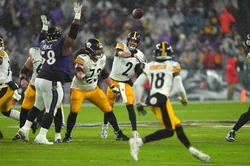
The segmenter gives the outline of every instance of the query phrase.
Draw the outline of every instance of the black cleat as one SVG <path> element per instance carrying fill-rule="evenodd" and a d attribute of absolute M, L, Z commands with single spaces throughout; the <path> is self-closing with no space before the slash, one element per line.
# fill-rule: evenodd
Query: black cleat
<path fill-rule="evenodd" d="M 118 141 L 122 140 L 123 141 L 129 141 L 130 138 L 123 134 L 121 130 L 117 131 L 115 131 L 115 139 Z"/>
<path fill-rule="evenodd" d="M 32 132 L 34 135 L 39 128 L 40 128 L 40 124 L 37 122 L 33 122 L 31 126 Z"/>
<path fill-rule="evenodd" d="M 3 135 L 0 129 L 0 139 L 3 139 Z"/>
<path fill-rule="evenodd" d="M 71 135 L 72 134 L 67 134 L 66 132 L 64 139 L 61 141 L 67 143 L 71 142 L 71 138 L 72 140 Z"/>
<path fill-rule="evenodd" d="M 18 132 L 12 139 L 12 141 L 16 141 L 22 138 L 21 137 L 21 136 Z"/>

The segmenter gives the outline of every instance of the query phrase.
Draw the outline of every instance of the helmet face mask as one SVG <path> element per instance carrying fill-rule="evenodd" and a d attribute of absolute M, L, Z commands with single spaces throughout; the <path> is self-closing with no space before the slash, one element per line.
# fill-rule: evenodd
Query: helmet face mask
<path fill-rule="evenodd" d="M 0 39 L 0 50 L 4 50 L 5 48 L 4 40 L 1 38 Z"/>
<path fill-rule="evenodd" d="M 85 47 L 88 52 L 95 58 L 97 59 L 101 58 L 103 54 L 102 49 L 103 51 L 103 46 L 100 40 L 96 38 L 92 38 L 92 39 L 87 40 L 85 44 Z M 98 51 L 99 49 L 99 53 Z"/>
<path fill-rule="evenodd" d="M 52 28 L 51 26 L 48 30 L 47 35 L 46 39 L 47 37 L 47 41 L 51 42 L 55 41 L 60 37 L 62 36 L 62 31 L 58 28 L 54 26 Z"/>
<path fill-rule="evenodd" d="M 167 42 L 163 41 L 160 43 L 156 44 L 156 47 L 154 53 L 154 58 L 160 60 L 165 60 L 172 59 L 173 55 L 173 51 L 172 48 Z"/>
<path fill-rule="evenodd" d="M 130 51 L 134 51 L 137 47 L 138 46 L 141 39 L 141 38 L 140 34 L 136 31 L 134 31 L 130 32 L 127 36 L 127 45 L 130 50 Z M 132 40 L 138 44 L 135 46 L 135 47 L 129 44 L 129 42 Z"/>

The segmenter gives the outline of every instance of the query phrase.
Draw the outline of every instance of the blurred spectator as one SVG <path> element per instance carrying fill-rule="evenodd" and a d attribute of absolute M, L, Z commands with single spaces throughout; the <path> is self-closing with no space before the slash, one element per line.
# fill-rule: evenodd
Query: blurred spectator
<path fill-rule="evenodd" d="M 227 99 L 229 100 L 233 100 L 233 98 L 236 86 L 238 82 L 238 73 L 236 69 L 236 63 L 234 59 L 235 58 L 229 57 L 228 59 L 228 63 L 226 67 L 226 80 L 228 84 L 228 94 Z"/>
<path fill-rule="evenodd" d="M 223 7 L 223 9 L 221 10 L 223 10 L 219 17 L 220 24 L 221 30 L 222 35 L 225 36 L 226 34 L 230 34 L 231 32 L 231 26 L 233 22 L 234 24 L 235 20 L 235 19 L 232 14 L 229 13 L 225 7 Z"/>
<path fill-rule="evenodd" d="M 215 59 L 215 53 L 211 46 L 207 46 L 204 54 L 204 62 L 203 60 L 204 69 L 214 69 L 216 68 Z"/>

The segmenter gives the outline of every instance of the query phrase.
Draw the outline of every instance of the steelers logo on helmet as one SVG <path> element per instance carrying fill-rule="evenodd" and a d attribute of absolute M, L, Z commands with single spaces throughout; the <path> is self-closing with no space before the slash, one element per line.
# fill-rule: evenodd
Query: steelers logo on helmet
<path fill-rule="evenodd" d="M 85 44 L 85 47 L 88 52 L 94 57 L 97 59 L 101 58 L 103 54 L 102 52 L 103 46 L 100 40 L 96 38 L 92 38 L 92 39 L 87 40 Z M 102 51 L 98 54 L 96 54 L 95 50 L 100 50 Z"/>
<path fill-rule="evenodd" d="M 160 43 L 156 44 L 156 47 L 154 51 L 154 55 L 155 59 L 164 59 L 162 60 L 172 59 L 173 53 L 172 47 L 165 41 L 161 41 Z"/>
<path fill-rule="evenodd" d="M 47 35 L 47 40 L 50 42 L 56 41 L 58 38 L 62 36 L 62 32 L 58 27 L 52 26 L 54 27 L 50 27 L 48 30 Z"/>
<path fill-rule="evenodd" d="M 141 39 L 141 38 L 140 34 L 136 31 L 134 31 L 130 32 L 127 36 L 127 44 L 128 48 L 132 51 L 136 49 L 138 46 Z M 128 44 L 130 40 L 133 40 L 137 42 L 137 43 L 136 47 L 131 46 Z"/>
<path fill-rule="evenodd" d="M 0 49 L 3 50 L 5 49 L 4 41 L 1 37 L 0 39 Z"/>
<path fill-rule="evenodd" d="M 245 40 L 245 43 L 247 47 L 250 47 L 250 34 L 248 34 Z"/>

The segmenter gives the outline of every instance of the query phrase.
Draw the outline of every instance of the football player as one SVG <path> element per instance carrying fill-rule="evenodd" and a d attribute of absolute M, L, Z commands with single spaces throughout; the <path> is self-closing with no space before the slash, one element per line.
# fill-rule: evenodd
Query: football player
<path fill-rule="evenodd" d="M 247 123 L 250 119 L 250 106 L 247 111 L 242 114 L 241 115 L 231 130 L 231 132 L 230 130 L 226 136 L 226 140 L 229 142 L 233 142 L 235 141 L 235 137 L 238 130 Z M 245 40 L 245 43 L 249 50 L 250 48 L 250 34 L 248 34 Z M 247 59 L 249 63 L 250 61 L 250 51 L 247 55 Z"/>
<path fill-rule="evenodd" d="M 88 100 L 95 105 L 103 112 L 114 129 L 115 135 L 116 140 L 124 140 L 128 141 L 130 139 L 122 133 L 117 124 L 117 120 L 109 103 L 106 96 L 103 91 L 97 84 L 100 75 L 102 78 L 112 91 L 114 93 L 119 96 L 119 89 L 115 87 L 112 83 L 110 79 L 109 74 L 105 69 L 106 61 L 106 56 L 102 53 L 103 47 L 101 42 L 96 38 L 91 39 L 87 40 L 85 44 L 85 48 L 81 48 L 76 51 L 73 56 L 75 57 L 75 75 L 71 86 L 70 103 L 70 112 L 67 119 L 67 127 L 65 137 L 62 142 L 71 142 L 71 133 L 76 121 L 77 116 L 84 100 Z"/>
<path fill-rule="evenodd" d="M 194 148 L 191 144 L 183 130 L 180 120 L 175 116 L 170 100 L 170 92 L 173 85 L 176 86 L 182 103 L 185 107 L 187 105 L 188 101 L 185 90 L 183 86 L 181 77 L 180 76 L 181 67 L 180 67 L 179 63 L 172 60 L 173 51 L 170 45 L 167 42 L 163 41 L 156 44 L 156 48 L 154 54 L 155 61 L 152 61 L 145 65 L 143 72 L 137 79 L 134 84 L 136 103 L 137 109 L 139 110 L 143 109 L 143 105 L 141 103 L 141 88 L 146 81 L 149 80 L 151 86 L 150 91 L 150 96 L 147 96 L 146 103 L 158 119 L 163 129 L 157 131 L 146 136 L 142 138 L 131 138 L 129 141 L 131 151 L 131 155 L 136 162 L 138 160 L 138 156 L 139 148 L 146 143 L 174 136 L 174 132 L 176 132 L 178 138 L 190 152 L 193 156 L 199 159 L 204 162 L 210 162 L 210 157 Z"/>
<path fill-rule="evenodd" d="M 19 88 L 17 84 L 16 83 L 12 81 L 12 71 L 11 71 L 9 55 L 5 51 L 4 41 L 3 38 L 0 38 L 0 110 L 1 112 L 4 116 L 12 118 L 16 120 L 19 120 L 20 112 L 14 109 L 11 109 L 11 105 L 13 98 L 20 100 L 20 95 L 18 94 L 16 90 Z M 3 134 L 1 132 L 0 136 L 3 138 Z"/>
<path fill-rule="evenodd" d="M 140 42 L 141 38 L 140 34 L 136 31 L 132 31 L 127 36 L 127 43 L 117 43 L 116 46 L 116 54 L 115 54 L 111 72 L 110 77 L 114 86 L 119 88 L 122 97 L 127 109 L 129 118 L 131 123 L 133 137 L 139 137 L 139 133 L 137 131 L 136 116 L 133 105 L 134 103 L 134 96 L 132 87 L 133 83 L 131 79 L 133 75 L 139 76 L 142 72 L 142 68 L 144 61 L 144 54 L 137 48 Z M 108 134 L 108 122 L 107 117 L 104 116 L 104 124 L 102 125 L 101 138 L 107 138 Z M 109 87 L 107 90 L 107 95 L 109 103 L 112 107 L 114 106 L 116 99 L 115 95 Z M 139 110 L 139 115 L 144 115 L 147 113 L 143 110 Z"/>
<path fill-rule="evenodd" d="M 20 72 L 20 79 L 21 85 L 23 88 L 27 88 L 24 94 L 24 98 L 22 104 L 20 114 L 20 120 L 19 125 L 20 129 L 24 125 L 28 115 L 29 110 L 32 108 L 35 102 L 36 89 L 35 88 L 35 79 L 42 66 L 42 57 L 40 53 L 40 48 L 36 47 L 31 47 L 28 52 L 28 57 L 25 63 Z M 55 142 L 61 142 L 61 137 L 60 132 L 62 127 L 62 123 L 63 113 L 60 105 L 56 114 L 54 122 L 55 122 Z M 44 112 L 45 111 L 41 111 L 38 116 L 37 118 L 37 122 L 33 122 L 32 126 L 31 127 L 33 131 L 34 134 L 36 131 L 40 126 Z M 19 140 L 21 137 L 18 132 L 12 139 L 14 141 Z M 27 76 L 27 75 L 29 71 L 33 72 L 30 80 L 28 83 Z M 39 39 L 42 40 L 44 39 Z"/>
<path fill-rule="evenodd" d="M 57 112 L 57 109 L 63 98 L 63 83 L 72 81 L 71 76 L 71 72 L 72 56 L 71 49 L 77 36 L 78 30 L 80 26 L 80 20 L 82 7 L 79 3 L 75 2 L 74 7 L 75 16 L 70 28 L 68 35 L 64 36 L 58 27 L 53 26 L 48 29 L 49 24 L 47 20 L 46 16 L 42 15 L 41 18 L 43 23 L 43 27 L 39 37 L 46 35 L 46 39 L 40 42 L 40 48 L 42 57 L 44 58 L 42 67 L 37 76 L 35 81 L 36 93 L 35 104 L 31 109 L 29 113 L 26 121 L 23 127 L 18 131 L 24 141 L 29 141 L 28 135 L 32 123 L 39 113 L 39 112 L 45 108 L 45 114 L 43 117 L 39 134 L 36 137 L 34 141 L 39 144 L 53 144 L 53 142 L 49 142 L 46 136 L 49 129 L 52 123 L 53 119 Z"/>

